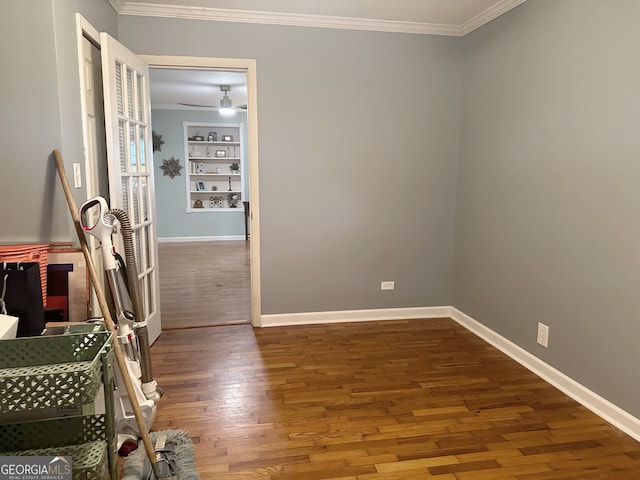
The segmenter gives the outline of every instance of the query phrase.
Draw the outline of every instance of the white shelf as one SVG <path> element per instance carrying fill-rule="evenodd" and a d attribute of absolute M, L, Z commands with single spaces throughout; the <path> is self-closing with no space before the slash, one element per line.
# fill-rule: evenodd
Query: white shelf
<path fill-rule="evenodd" d="M 210 208 L 207 207 L 203 208 L 189 208 L 185 211 L 188 213 L 201 213 L 222 212 L 243 212 L 244 210 L 242 206 L 235 208 L 224 207 Z"/>
<path fill-rule="evenodd" d="M 218 141 L 214 142 L 206 141 L 194 141 L 190 140 L 189 139 L 188 144 L 193 145 L 200 145 L 221 146 L 240 146 L 240 142 L 224 142 Z"/>
<path fill-rule="evenodd" d="M 219 177 L 239 176 L 242 174 L 238 173 L 192 173 L 191 176 L 198 176 L 198 177 L 202 176 Z"/>
<path fill-rule="evenodd" d="M 206 157 L 189 157 L 189 161 L 193 161 L 214 160 L 231 162 L 235 161 L 239 161 L 242 160 L 238 157 L 208 157 L 204 156 Z"/>
<path fill-rule="evenodd" d="M 227 194 L 235 193 L 240 194 L 243 192 L 235 190 L 228 191 L 230 190 L 219 190 L 215 191 L 211 190 L 207 191 L 208 190 L 192 190 L 188 193 L 195 194 L 207 194 L 211 196 L 217 195 L 220 196 Z"/>

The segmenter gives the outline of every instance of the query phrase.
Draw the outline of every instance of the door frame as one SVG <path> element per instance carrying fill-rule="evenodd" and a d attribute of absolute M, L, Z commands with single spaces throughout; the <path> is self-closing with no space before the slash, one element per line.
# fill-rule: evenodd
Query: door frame
<path fill-rule="evenodd" d="M 94 190 L 93 186 L 101 181 L 108 181 L 108 178 L 94 178 L 93 175 L 99 175 L 100 169 L 98 165 L 92 162 L 91 153 L 89 149 L 91 144 L 89 128 L 86 122 L 88 109 L 85 93 L 88 88 L 98 88 L 97 84 L 88 85 L 83 70 L 84 66 L 83 41 L 85 39 L 92 43 L 100 50 L 101 45 L 99 32 L 77 11 L 75 15 L 76 25 L 76 37 L 79 73 L 81 118 L 84 158 L 83 173 L 83 184 L 86 199 L 96 196 L 98 192 Z M 102 261 L 99 243 L 95 237 L 89 235 L 88 242 L 91 256 L 98 269 L 102 272 Z M 94 286 L 90 285 L 88 299 L 90 316 L 95 317 L 104 316 L 100 309 Z M 104 290 L 108 289 L 104 275 L 99 275 L 100 287 Z M 102 118 L 104 118 L 104 100 L 102 106 Z M 104 153 L 106 157 L 106 144 Z"/>
<path fill-rule="evenodd" d="M 249 175 L 250 223 L 251 238 L 250 245 L 251 301 L 251 322 L 254 327 L 262 326 L 261 316 L 260 245 L 259 186 L 258 145 L 257 98 L 257 83 L 256 60 L 251 59 L 205 57 L 144 55 L 136 55 L 152 68 L 197 69 L 242 71 L 246 73 L 247 83 L 247 106 Z"/>

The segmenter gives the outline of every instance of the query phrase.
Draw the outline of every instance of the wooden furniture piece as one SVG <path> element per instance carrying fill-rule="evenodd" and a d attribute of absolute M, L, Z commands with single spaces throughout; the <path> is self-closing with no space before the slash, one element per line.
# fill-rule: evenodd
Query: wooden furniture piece
<path fill-rule="evenodd" d="M 69 281 L 68 277 L 70 272 L 73 272 L 73 264 L 69 263 L 63 264 L 49 264 L 47 267 L 47 305 L 45 312 L 49 315 L 59 313 L 61 321 L 69 321 Z"/>
<path fill-rule="evenodd" d="M 249 232 L 249 227 L 250 221 L 249 223 L 250 215 L 250 202 L 248 201 L 243 201 L 244 213 L 244 220 L 245 236 L 245 240 L 248 242 L 250 233 Z"/>

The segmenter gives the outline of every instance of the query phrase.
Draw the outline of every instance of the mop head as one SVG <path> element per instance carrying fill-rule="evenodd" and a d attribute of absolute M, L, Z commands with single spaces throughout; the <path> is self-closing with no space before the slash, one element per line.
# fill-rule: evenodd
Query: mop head
<path fill-rule="evenodd" d="M 166 435 L 166 448 L 159 453 L 163 459 L 159 464 L 163 478 L 181 480 L 200 480 L 195 463 L 193 444 L 185 430 L 165 430 L 149 433 L 155 449 L 157 438 L 162 435 Z M 137 448 L 124 460 L 122 480 L 155 480 L 142 440 Z"/>

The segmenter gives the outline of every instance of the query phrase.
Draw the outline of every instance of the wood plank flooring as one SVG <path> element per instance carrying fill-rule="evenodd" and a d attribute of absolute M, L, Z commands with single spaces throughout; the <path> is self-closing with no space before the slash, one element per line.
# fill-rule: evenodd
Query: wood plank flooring
<path fill-rule="evenodd" d="M 160 299 L 163 330 L 243 323 L 250 323 L 250 271 L 249 242 L 241 241 L 227 241 L 164 243 L 159 244 Z"/>
<path fill-rule="evenodd" d="M 185 428 L 195 442 L 197 467 L 203 479 L 230 480 L 405 480 L 414 479 L 463 480 L 640 479 L 640 444 L 610 425 L 448 318 L 253 329 L 249 324 L 164 332 L 152 349 L 156 380 L 165 391 L 153 429 Z"/>

